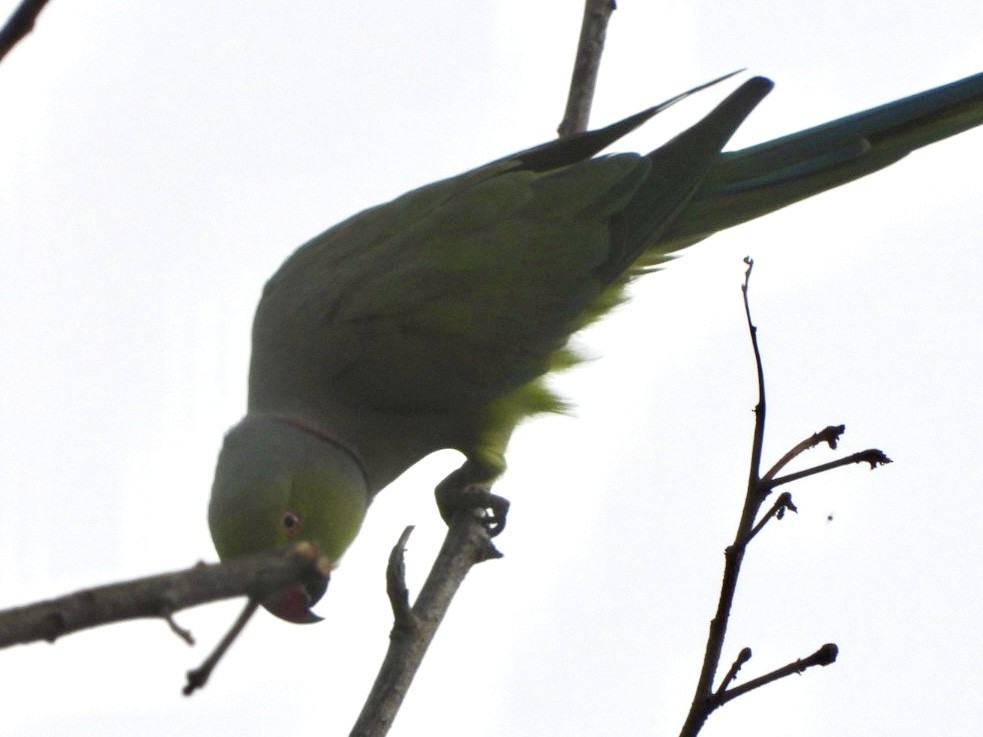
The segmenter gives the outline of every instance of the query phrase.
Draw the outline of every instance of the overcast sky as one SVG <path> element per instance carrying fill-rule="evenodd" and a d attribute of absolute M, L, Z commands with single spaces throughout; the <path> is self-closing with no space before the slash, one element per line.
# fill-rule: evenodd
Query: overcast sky
<path fill-rule="evenodd" d="M 983 402 L 980 384 L 983 259 L 983 130 L 929 148 L 876 175 L 711 239 L 635 287 L 635 299 L 579 341 L 593 360 L 556 383 L 578 406 L 577 416 L 536 419 L 516 433 L 499 491 L 514 501 L 508 529 L 498 542 L 506 558 L 481 565 L 468 578 L 395 724 L 393 735 L 558 736 L 677 733 L 688 705 L 728 543 L 740 512 L 756 395 L 739 291 L 745 254 L 757 260 L 751 291 L 769 385 L 768 460 L 824 425 L 846 423 L 843 452 L 879 446 L 896 461 L 884 470 L 846 469 L 791 489 L 801 512 L 761 534 L 748 555 L 725 660 L 750 645 L 755 656 L 741 674 L 750 678 L 836 641 L 841 660 L 738 700 L 711 718 L 705 735 L 814 736 L 969 734 L 978 731 L 983 500 L 979 456 Z M 293 248 L 347 215 L 412 188 L 552 137 L 560 118 L 581 16 L 580 2 L 126 2 L 53 0 L 34 32 L 0 66 L 0 447 L 0 607 L 215 559 L 204 516 L 220 436 L 244 411 L 250 318 L 263 283 Z M 0 729 L 7 735 L 175 735 L 347 735 L 385 648 L 390 620 L 383 579 L 385 557 L 405 524 L 418 525 L 408 551 L 411 587 L 416 592 L 443 533 L 430 491 L 461 459 L 449 450 L 420 464 L 380 496 L 321 604 L 322 625 L 298 628 L 261 613 L 204 691 L 186 700 L 179 688 L 238 611 L 239 603 L 207 606 L 178 616 L 201 643 L 191 650 L 157 622 L 130 623 L 0 653 Z M 915 2 L 621 2 L 610 27 L 592 122 L 605 124 L 737 67 L 772 77 L 778 86 L 737 134 L 733 146 L 747 145 L 979 72 L 983 6 L 976 0 L 947 0 L 943 8 Z M 621 150 L 649 150 L 707 111 L 731 87 L 704 91 L 624 141 Z M 807 462 L 829 461 L 833 454 L 815 449 Z"/>

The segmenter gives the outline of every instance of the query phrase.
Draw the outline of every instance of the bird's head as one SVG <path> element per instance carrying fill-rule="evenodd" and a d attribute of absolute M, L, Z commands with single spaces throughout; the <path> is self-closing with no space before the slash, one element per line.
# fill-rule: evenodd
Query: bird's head
<path fill-rule="evenodd" d="M 248 415 L 227 433 L 218 461 L 209 508 L 209 524 L 213 540 L 221 559 L 278 548 L 301 541 L 313 543 L 332 565 L 337 562 L 356 536 L 371 498 L 363 468 L 355 452 L 323 430 L 302 420 L 271 414 Z M 328 576 L 308 586 L 295 586 L 272 596 L 262 604 L 279 618 L 298 623 L 320 621 L 309 609 L 326 591 Z"/>

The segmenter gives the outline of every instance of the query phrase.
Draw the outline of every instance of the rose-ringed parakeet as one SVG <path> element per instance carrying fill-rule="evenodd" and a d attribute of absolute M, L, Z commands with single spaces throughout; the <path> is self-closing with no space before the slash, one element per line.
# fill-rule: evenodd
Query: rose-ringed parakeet
<path fill-rule="evenodd" d="M 575 362 L 567 339 L 622 300 L 626 283 L 663 262 L 668 254 L 722 230 L 887 166 L 915 149 L 983 123 L 983 74 L 740 151 L 720 152 L 737 128 L 773 86 L 760 76 L 746 81 L 698 123 L 647 155 L 629 153 L 595 156 L 604 148 L 694 90 L 610 126 L 537 146 L 416 190 L 347 219 L 300 247 L 267 283 L 255 315 L 247 415 L 224 437 L 208 512 L 213 540 L 222 559 L 302 540 L 313 541 L 330 561 L 337 561 L 355 537 L 372 498 L 411 465 L 437 449 L 454 448 L 465 454 L 465 463 L 437 488 L 444 516 L 457 505 L 490 508 L 490 531 L 500 530 L 504 512 L 488 489 L 505 468 L 504 452 L 514 427 L 525 418 L 564 407 L 543 383 L 546 376 Z M 268 609 L 291 622 L 317 621 L 308 609 L 324 591 L 295 588 L 264 602 Z"/>

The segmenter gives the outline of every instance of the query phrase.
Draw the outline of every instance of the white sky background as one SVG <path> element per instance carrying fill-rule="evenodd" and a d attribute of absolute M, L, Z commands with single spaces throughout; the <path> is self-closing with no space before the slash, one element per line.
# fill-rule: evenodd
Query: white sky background
<path fill-rule="evenodd" d="M 516 433 L 500 491 L 514 501 L 508 531 L 498 540 L 507 557 L 472 571 L 396 722 L 393 735 L 525 735 L 676 734 L 687 709 L 718 587 L 723 549 L 734 531 L 743 491 L 756 388 L 738 289 L 746 253 L 756 258 L 752 297 L 771 392 L 767 459 L 827 424 L 847 424 L 844 452 L 880 446 L 897 462 L 873 474 L 857 466 L 792 489 L 801 513 L 767 529 L 749 553 L 725 656 L 751 645 L 750 678 L 836 641 L 841 660 L 737 700 L 710 719 L 705 735 L 971 734 L 979 725 L 981 471 L 979 463 L 983 213 L 983 131 L 926 148 L 887 171 L 711 239 L 636 288 L 637 299 L 582 340 L 594 360 L 559 383 L 579 405 L 578 418 L 537 419 Z M 345 216 L 414 187 L 552 137 L 561 112 L 581 16 L 581 2 L 139 3 L 53 0 L 36 30 L 0 66 L 0 382 L 0 606 L 11 606 L 97 584 L 184 567 L 214 556 L 204 518 L 219 438 L 244 408 L 250 320 L 262 283 L 296 246 Z M 197 735 L 347 735 L 381 658 L 391 621 L 383 585 L 384 559 L 405 523 L 418 525 L 407 557 L 416 592 L 443 532 L 430 490 L 460 459 L 449 451 L 418 466 L 379 499 L 320 607 L 326 623 L 304 628 L 258 616 L 204 691 L 187 700 L 180 695 L 185 670 L 198 664 L 238 610 L 236 602 L 181 613 L 201 644 L 190 650 L 158 622 L 130 623 L 0 653 L 3 734 Z M 745 146 L 981 71 L 981 3 L 846 2 L 660 3 L 622 0 L 610 26 L 593 121 L 603 125 L 738 66 L 773 77 L 779 85 L 733 140 Z M 620 147 L 646 151 L 698 117 L 728 91 L 717 88 L 679 106 Z M 834 457 L 816 449 L 810 463 Z"/>

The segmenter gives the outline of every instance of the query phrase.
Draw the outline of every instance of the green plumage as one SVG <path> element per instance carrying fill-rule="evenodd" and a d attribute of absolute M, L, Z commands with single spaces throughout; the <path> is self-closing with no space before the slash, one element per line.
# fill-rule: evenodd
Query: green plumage
<path fill-rule="evenodd" d="M 731 135 L 773 86 L 759 77 L 745 82 L 700 122 L 650 154 L 594 155 L 688 93 L 611 126 L 523 151 L 453 178 L 416 189 L 391 202 L 360 213 L 316 237 L 293 254 L 267 284 L 255 316 L 249 390 L 249 432 L 230 432 L 223 454 L 236 455 L 229 445 L 261 443 L 264 418 L 291 417 L 340 441 L 329 452 L 361 464 L 368 487 L 350 492 L 367 500 L 415 462 L 436 449 L 457 448 L 468 458 L 457 481 L 465 485 L 489 485 L 504 468 L 504 452 L 513 428 L 525 417 L 566 407 L 545 387 L 544 378 L 577 361 L 567 346 L 570 336 L 623 300 L 626 283 L 663 262 L 670 253 L 716 232 L 886 166 L 914 149 L 983 123 L 983 74 L 743 151 L 719 153 Z M 220 460 L 216 483 L 226 500 L 237 493 Z M 223 535 L 222 515 L 213 514 L 213 535 Z M 240 494 L 263 494 L 252 486 Z"/>
<path fill-rule="evenodd" d="M 296 413 L 343 436 L 363 457 L 373 494 L 426 454 L 445 447 L 459 448 L 470 460 L 475 482 L 491 482 L 504 468 L 504 448 L 513 427 L 524 417 L 563 406 L 546 388 L 542 377 L 574 361 L 566 346 L 570 336 L 619 301 L 632 266 L 685 205 L 733 131 L 772 85 L 761 78 L 747 82 L 700 123 L 651 155 L 625 154 L 576 160 L 563 145 L 536 149 L 532 163 L 521 154 L 409 193 L 392 202 L 356 215 L 303 246 L 268 283 L 256 315 L 250 382 L 250 411 Z"/>

